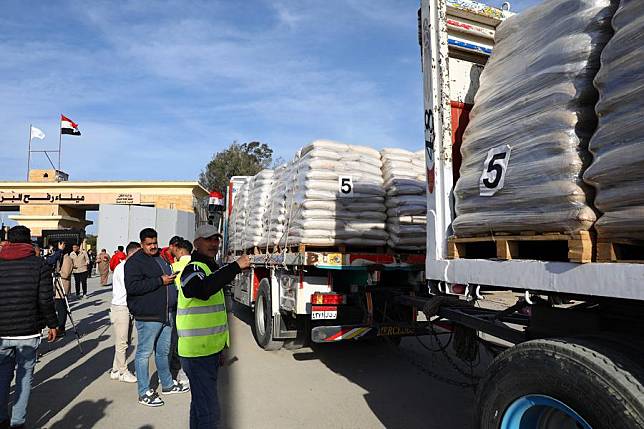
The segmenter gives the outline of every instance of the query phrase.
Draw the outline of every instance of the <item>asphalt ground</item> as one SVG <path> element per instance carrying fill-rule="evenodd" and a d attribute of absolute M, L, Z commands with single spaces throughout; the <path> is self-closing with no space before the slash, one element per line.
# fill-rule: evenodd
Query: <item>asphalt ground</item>
<path fill-rule="evenodd" d="M 251 332 L 252 312 L 235 304 L 229 318 L 233 345 L 226 357 L 227 364 L 218 372 L 223 428 L 431 428 L 470 428 L 472 420 L 474 392 L 469 374 L 480 375 L 489 359 L 485 351 L 472 368 L 440 352 L 430 352 L 439 346 L 432 337 L 405 338 L 398 347 L 383 341 L 341 343 L 308 347 L 295 351 L 265 352 L 256 345 Z M 137 403 L 136 385 L 110 380 L 108 373 L 114 356 L 109 315 L 111 287 L 101 287 L 96 277 L 89 280 L 89 296 L 81 301 L 72 300 L 72 312 L 82 339 L 83 355 L 79 351 L 70 322 L 66 338 L 51 344 L 44 342 L 36 369 L 28 411 L 27 427 L 67 429 L 95 428 L 120 429 L 188 428 L 190 395 L 186 394 L 164 397 L 165 406 L 150 409 Z M 128 351 L 130 368 L 133 372 L 133 346 Z M 151 378 L 156 381 L 153 359 L 151 360 Z M 459 366 L 460 371 L 455 370 L 452 361 Z"/>

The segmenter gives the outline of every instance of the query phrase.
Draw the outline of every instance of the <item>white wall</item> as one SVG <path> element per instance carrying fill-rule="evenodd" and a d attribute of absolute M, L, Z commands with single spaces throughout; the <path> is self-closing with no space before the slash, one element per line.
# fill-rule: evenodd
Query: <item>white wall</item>
<path fill-rule="evenodd" d="M 100 205 L 98 219 L 98 239 L 97 246 L 99 253 L 104 247 L 111 255 L 118 245 L 126 246 L 131 241 L 139 242 L 139 232 L 143 229 L 149 227 L 154 228 L 158 233 L 159 247 L 167 246 L 170 238 L 175 235 L 181 236 L 191 241 L 193 240 L 195 231 L 195 216 L 191 213 L 168 209 L 158 209 L 153 207 L 116 205 Z"/>

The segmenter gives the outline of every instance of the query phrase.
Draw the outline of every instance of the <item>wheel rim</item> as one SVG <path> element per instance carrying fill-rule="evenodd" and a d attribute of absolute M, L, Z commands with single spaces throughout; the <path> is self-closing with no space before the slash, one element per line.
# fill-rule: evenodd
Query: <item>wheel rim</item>
<path fill-rule="evenodd" d="M 257 330 L 260 337 L 264 337 L 266 330 L 265 320 L 264 303 L 264 299 L 262 295 L 259 295 L 255 306 L 255 318 Z"/>
<path fill-rule="evenodd" d="M 544 395 L 527 395 L 517 399 L 508 407 L 503 416 L 501 423 L 500 429 L 592 429 L 590 425 L 577 413 L 573 409 L 557 399 Z"/>

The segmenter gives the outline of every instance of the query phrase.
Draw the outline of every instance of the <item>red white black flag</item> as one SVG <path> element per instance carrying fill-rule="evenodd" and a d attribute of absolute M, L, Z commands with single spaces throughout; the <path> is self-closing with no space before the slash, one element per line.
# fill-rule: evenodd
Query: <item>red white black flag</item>
<path fill-rule="evenodd" d="M 68 118 L 63 115 L 61 115 L 61 134 L 65 134 L 78 136 L 82 135 L 78 129 L 78 125 Z"/>

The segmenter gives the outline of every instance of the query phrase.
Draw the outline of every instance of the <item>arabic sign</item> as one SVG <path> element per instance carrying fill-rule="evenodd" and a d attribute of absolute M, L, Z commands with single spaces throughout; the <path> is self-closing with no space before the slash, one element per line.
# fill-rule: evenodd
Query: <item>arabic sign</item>
<path fill-rule="evenodd" d="M 62 205 L 94 205 L 107 204 L 130 205 L 137 205 L 141 203 L 141 197 L 139 193 L 90 193 L 86 194 L 66 193 L 56 193 L 52 194 L 48 193 L 44 194 L 8 192 L 0 192 L 0 205 L 47 205 L 51 204 Z"/>
<path fill-rule="evenodd" d="M 28 204 L 32 203 L 36 204 L 59 203 L 63 203 L 67 204 L 71 203 L 78 204 L 85 201 L 85 195 L 63 194 L 49 194 L 51 193 L 44 194 L 10 193 L 0 193 L 0 204 Z"/>
<path fill-rule="evenodd" d="M 120 205 L 126 205 L 139 204 L 140 202 L 140 195 L 138 194 L 126 193 L 121 193 L 116 196 L 115 204 Z"/>

